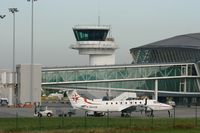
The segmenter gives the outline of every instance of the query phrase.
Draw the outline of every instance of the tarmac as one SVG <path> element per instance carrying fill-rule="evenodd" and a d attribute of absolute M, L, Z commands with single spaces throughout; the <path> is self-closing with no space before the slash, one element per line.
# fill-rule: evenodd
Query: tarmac
<path fill-rule="evenodd" d="M 176 105 L 175 110 L 171 110 L 170 113 L 167 111 L 153 111 L 154 117 L 173 117 L 175 116 L 177 118 L 191 118 L 200 117 L 200 106 L 189 106 L 191 107 L 185 106 L 177 106 Z M 0 105 L 0 118 L 17 117 L 34 117 L 34 108 L 23 108 L 5 107 L 1 107 Z M 60 115 L 58 114 L 66 113 L 72 110 L 72 108 L 69 104 L 57 103 L 46 103 L 42 105 L 48 107 L 48 109 L 52 110 L 54 114 L 53 117 L 57 117 Z M 143 112 L 132 112 L 131 115 L 133 117 L 149 117 Z M 76 114 L 71 117 L 84 117 L 85 115 L 85 111 L 81 110 L 75 110 Z M 109 116 L 112 117 L 119 117 L 121 116 L 121 112 L 109 112 Z"/>

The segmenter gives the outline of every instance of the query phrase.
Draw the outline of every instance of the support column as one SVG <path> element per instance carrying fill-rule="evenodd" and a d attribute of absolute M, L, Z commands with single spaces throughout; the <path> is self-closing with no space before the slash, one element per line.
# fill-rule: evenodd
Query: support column
<path fill-rule="evenodd" d="M 154 96 L 156 97 L 154 97 L 157 102 L 158 100 L 158 80 L 156 78 L 155 83 L 155 87 Z"/>
<path fill-rule="evenodd" d="M 187 92 L 187 82 L 185 77 L 184 82 L 184 92 Z"/>
<path fill-rule="evenodd" d="M 8 96 L 9 94 L 8 98 L 9 102 L 8 100 L 9 103 L 9 107 L 11 105 L 13 105 L 13 88 L 9 87 L 8 89 L 9 91 Z"/>

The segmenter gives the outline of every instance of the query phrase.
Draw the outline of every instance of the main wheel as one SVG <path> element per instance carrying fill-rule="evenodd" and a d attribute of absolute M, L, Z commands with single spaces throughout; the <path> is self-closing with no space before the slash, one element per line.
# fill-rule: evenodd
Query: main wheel
<path fill-rule="evenodd" d="M 121 115 L 121 117 L 124 117 L 125 116 L 123 112 Z"/>
<path fill-rule="evenodd" d="M 125 117 L 129 117 L 129 116 L 128 112 L 125 116 Z"/>

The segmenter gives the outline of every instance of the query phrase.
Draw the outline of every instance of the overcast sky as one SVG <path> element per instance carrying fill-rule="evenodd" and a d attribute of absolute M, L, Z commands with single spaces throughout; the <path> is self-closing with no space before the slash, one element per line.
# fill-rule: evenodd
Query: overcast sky
<path fill-rule="evenodd" d="M 120 48 L 116 51 L 116 63 L 118 64 L 131 63 L 132 59 L 129 49 L 163 39 L 182 34 L 195 33 L 200 31 L 200 19 L 199 15 L 200 11 L 200 0 L 38 0 L 34 4 L 34 62 L 41 64 L 44 66 L 64 66 L 85 65 L 89 64 L 88 56 L 79 55 L 77 50 L 70 49 L 69 46 L 76 43 L 76 41 L 72 31 L 72 27 L 78 24 L 82 25 L 89 24 L 97 24 L 98 12 L 100 12 L 101 20 L 101 24 L 110 25 L 112 26 L 112 35 Z M 8 12 L 8 8 L 15 7 L 20 11 L 16 15 L 16 64 L 30 63 L 31 39 L 31 3 L 26 0 L 0 0 L 0 15 L 6 14 L 6 18 L 0 20 L 0 69 L 12 69 L 12 27 L 13 19 L 12 14 Z"/>

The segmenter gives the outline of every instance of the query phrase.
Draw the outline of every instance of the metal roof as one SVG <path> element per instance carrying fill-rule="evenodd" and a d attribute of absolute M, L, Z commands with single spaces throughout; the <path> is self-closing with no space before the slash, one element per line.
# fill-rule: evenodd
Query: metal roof
<path fill-rule="evenodd" d="M 75 30 L 110 30 L 110 27 L 112 26 L 108 25 L 77 25 L 72 28 Z"/>
<path fill-rule="evenodd" d="M 147 48 L 185 48 L 200 49 L 200 33 L 191 33 L 193 34 L 189 34 L 181 35 L 173 37 L 159 41 L 155 42 L 145 45 L 138 47 L 136 47 L 136 49 Z M 135 49 L 134 47 L 133 49 Z"/>

